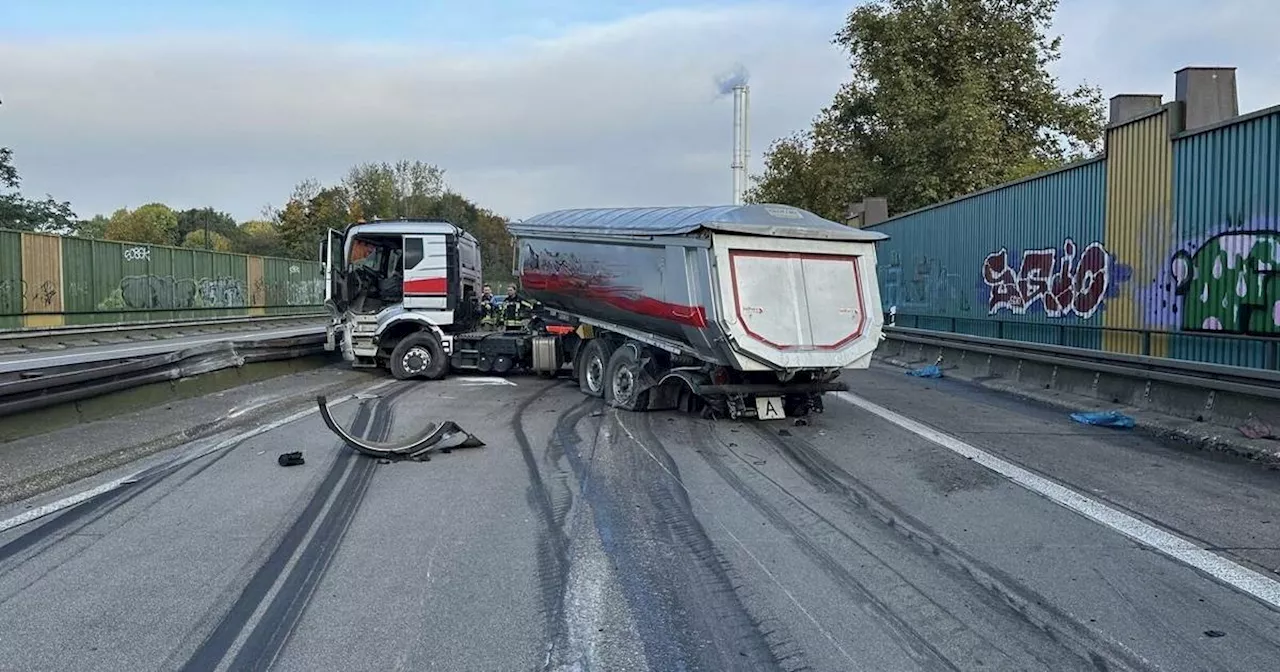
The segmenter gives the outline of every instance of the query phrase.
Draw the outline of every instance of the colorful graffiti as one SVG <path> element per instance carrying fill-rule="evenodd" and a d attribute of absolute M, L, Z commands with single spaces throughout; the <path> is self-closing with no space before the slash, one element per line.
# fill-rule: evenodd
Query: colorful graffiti
<path fill-rule="evenodd" d="M 99 310 L 125 309 L 142 310 L 167 310 L 218 307 L 218 308 L 243 307 L 248 305 L 243 281 L 233 277 L 204 278 L 197 280 L 154 275 L 139 275 L 123 277 L 116 291 L 98 305 Z"/>
<path fill-rule="evenodd" d="M 1181 329 L 1191 331 L 1216 331 L 1255 335 L 1272 335 L 1280 333 L 1280 232 L 1271 230 L 1225 232 L 1209 238 L 1192 251 L 1180 250 L 1173 254 L 1170 263 L 1174 294 L 1181 298 L 1181 306 L 1175 305 L 1171 308 L 1181 314 L 1178 323 Z"/>
<path fill-rule="evenodd" d="M 1066 238 L 1062 244 L 1060 257 L 1057 248 L 1032 249 L 1023 252 L 1020 264 L 1016 268 L 1011 265 L 1007 248 L 1003 248 L 986 256 L 981 267 L 982 280 L 990 290 L 988 308 L 991 316 L 1004 309 L 1020 316 L 1039 303 L 1047 317 L 1058 318 L 1074 315 L 1084 319 L 1090 318 L 1102 307 L 1111 279 L 1111 257 L 1101 243 L 1095 242 L 1086 245 L 1077 260 L 1077 245 L 1071 238 Z"/>
<path fill-rule="evenodd" d="M 899 255 L 894 252 L 889 263 L 878 268 L 882 287 L 882 299 L 886 305 L 893 305 L 904 311 L 927 310 L 934 306 L 945 305 L 960 312 L 969 313 L 972 309 L 972 297 L 977 292 L 971 287 L 966 291 L 960 274 L 953 272 L 939 259 L 926 256 L 919 257 L 911 266 L 910 276 L 905 272 Z"/>

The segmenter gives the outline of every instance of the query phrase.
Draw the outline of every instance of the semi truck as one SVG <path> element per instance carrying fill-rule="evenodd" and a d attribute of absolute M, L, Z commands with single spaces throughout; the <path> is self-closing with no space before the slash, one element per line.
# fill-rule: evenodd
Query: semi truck
<path fill-rule="evenodd" d="M 358 366 L 387 367 L 395 377 L 438 379 L 454 370 L 504 374 L 519 370 L 550 376 L 569 374 L 583 392 L 626 410 L 701 409 L 724 416 L 772 419 L 822 412 L 822 394 L 848 388 L 839 378 L 843 370 L 866 368 L 882 336 L 883 317 L 876 279 L 876 242 L 885 235 L 839 224 L 798 208 L 773 203 L 734 206 L 582 209 L 551 211 L 508 225 L 515 247 L 513 269 L 523 299 L 535 306 L 525 329 L 480 331 L 482 264 L 476 239 L 455 225 L 438 221 L 390 221 L 352 224 L 343 232 L 330 231 L 326 255 L 327 304 L 332 315 L 327 346 Z"/>

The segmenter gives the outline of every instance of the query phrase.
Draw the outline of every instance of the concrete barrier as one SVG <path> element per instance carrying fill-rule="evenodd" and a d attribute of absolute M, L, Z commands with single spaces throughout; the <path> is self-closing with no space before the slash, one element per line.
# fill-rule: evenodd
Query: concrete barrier
<path fill-rule="evenodd" d="M 962 344 L 927 344 L 890 333 L 877 351 L 876 360 L 900 367 L 913 368 L 938 363 L 945 376 L 1028 397 L 1069 410 L 1119 410 L 1135 417 L 1141 428 L 1156 434 L 1189 441 L 1201 447 L 1234 453 L 1270 464 L 1280 465 L 1280 442 L 1268 439 L 1249 439 L 1238 429 L 1247 423 L 1260 421 L 1280 432 L 1280 389 L 1268 393 L 1218 389 L 1193 383 L 1154 379 L 1151 371 L 1138 368 L 1099 366 L 1118 370 L 1099 371 L 1084 362 L 1052 361 L 1012 350 L 1007 354 L 977 351 Z"/>

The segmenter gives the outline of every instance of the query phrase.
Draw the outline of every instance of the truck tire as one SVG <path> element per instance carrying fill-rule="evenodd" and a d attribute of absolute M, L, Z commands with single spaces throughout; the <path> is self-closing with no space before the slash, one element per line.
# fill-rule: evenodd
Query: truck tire
<path fill-rule="evenodd" d="M 640 360 L 640 351 L 637 345 L 628 343 L 615 350 L 610 357 L 606 376 L 605 401 L 612 406 L 630 411 L 641 411 L 647 409 L 650 389 L 642 389 L 641 382 L 645 375 L 644 367 Z"/>
<path fill-rule="evenodd" d="M 590 396 L 603 399 L 607 380 L 608 362 L 613 351 L 608 342 L 603 339 L 596 338 L 588 341 L 582 345 L 578 355 L 575 359 L 579 384 L 581 391 Z"/>
<path fill-rule="evenodd" d="M 449 364 L 439 341 L 434 334 L 427 332 L 418 332 L 405 337 L 395 347 L 390 358 L 389 367 L 393 377 L 399 380 L 406 380 L 420 377 L 432 380 L 439 379 L 447 373 Z"/>

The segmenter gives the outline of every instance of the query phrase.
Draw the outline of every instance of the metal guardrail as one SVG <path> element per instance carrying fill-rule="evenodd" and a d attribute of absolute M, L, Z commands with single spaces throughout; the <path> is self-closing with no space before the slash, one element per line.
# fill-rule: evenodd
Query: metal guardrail
<path fill-rule="evenodd" d="M 328 314 L 322 310 L 317 312 L 266 316 L 239 316 L 219 318 L 207 318 L 153 322 L 120 322 L 116 323 L 57 327 L 23 328 L 7 330 L 0 330 L 0 341 L 58 337 L 64 336 L 180 328 L 295 321 L 308 321 L 324 317 Z"/>
<path fill-rule="evenodd" d="M 885 326 L 887 338 L 934 347 L 943 347 L 1003 357 L 1014 357 L 1051 365 L 1069 366 L 1074 368 L 1274 399 L 1280 399 L 1280 372 L 1266 370 L 1147 356 L 1104 352 L 1094 349 L 1036 343 L 897 326 Z"/>
<path fill-rule="evenodd" d="M 85 399 L 153 383 L 186 378 L 222 369 L 239 367 L 250 363 L 297 358 L 324 353 L 325 334 L 310 334 L 304 336 L 256 341 L 232 341 L 207 344 L 165 354 L 22 371 L 0 375 L 0 417 Z"/>
<path fill-rule="evenodd" d="M 1213 356 L 1217 361 L 1241 367 L 1280 370 L 1280 334 L 1262 333 L 1240 333 L 1209 331 L 1176 331 L 1108 326 L 1065 321 L 1047 322 L 979 317 L 943 316 L 898 312 L 895 319 L 896 327 L 921 329 L 933 332 L 950 332 L 996 339 L 1028 341 L 1051 345 L 1079 347 L 1082 342 L 1109 338 L 1125 344 L 1141 355 L 1154 356 L 1157 342 L 1163 341 L 1167 347 L 1174 343 L 1181 343 L 1190 351 Z M 1210 361 L 1189 357 L 1191 362 Z M 1039 336 L 1034 340 L 1027 338 L 1031 333 Z"/>

